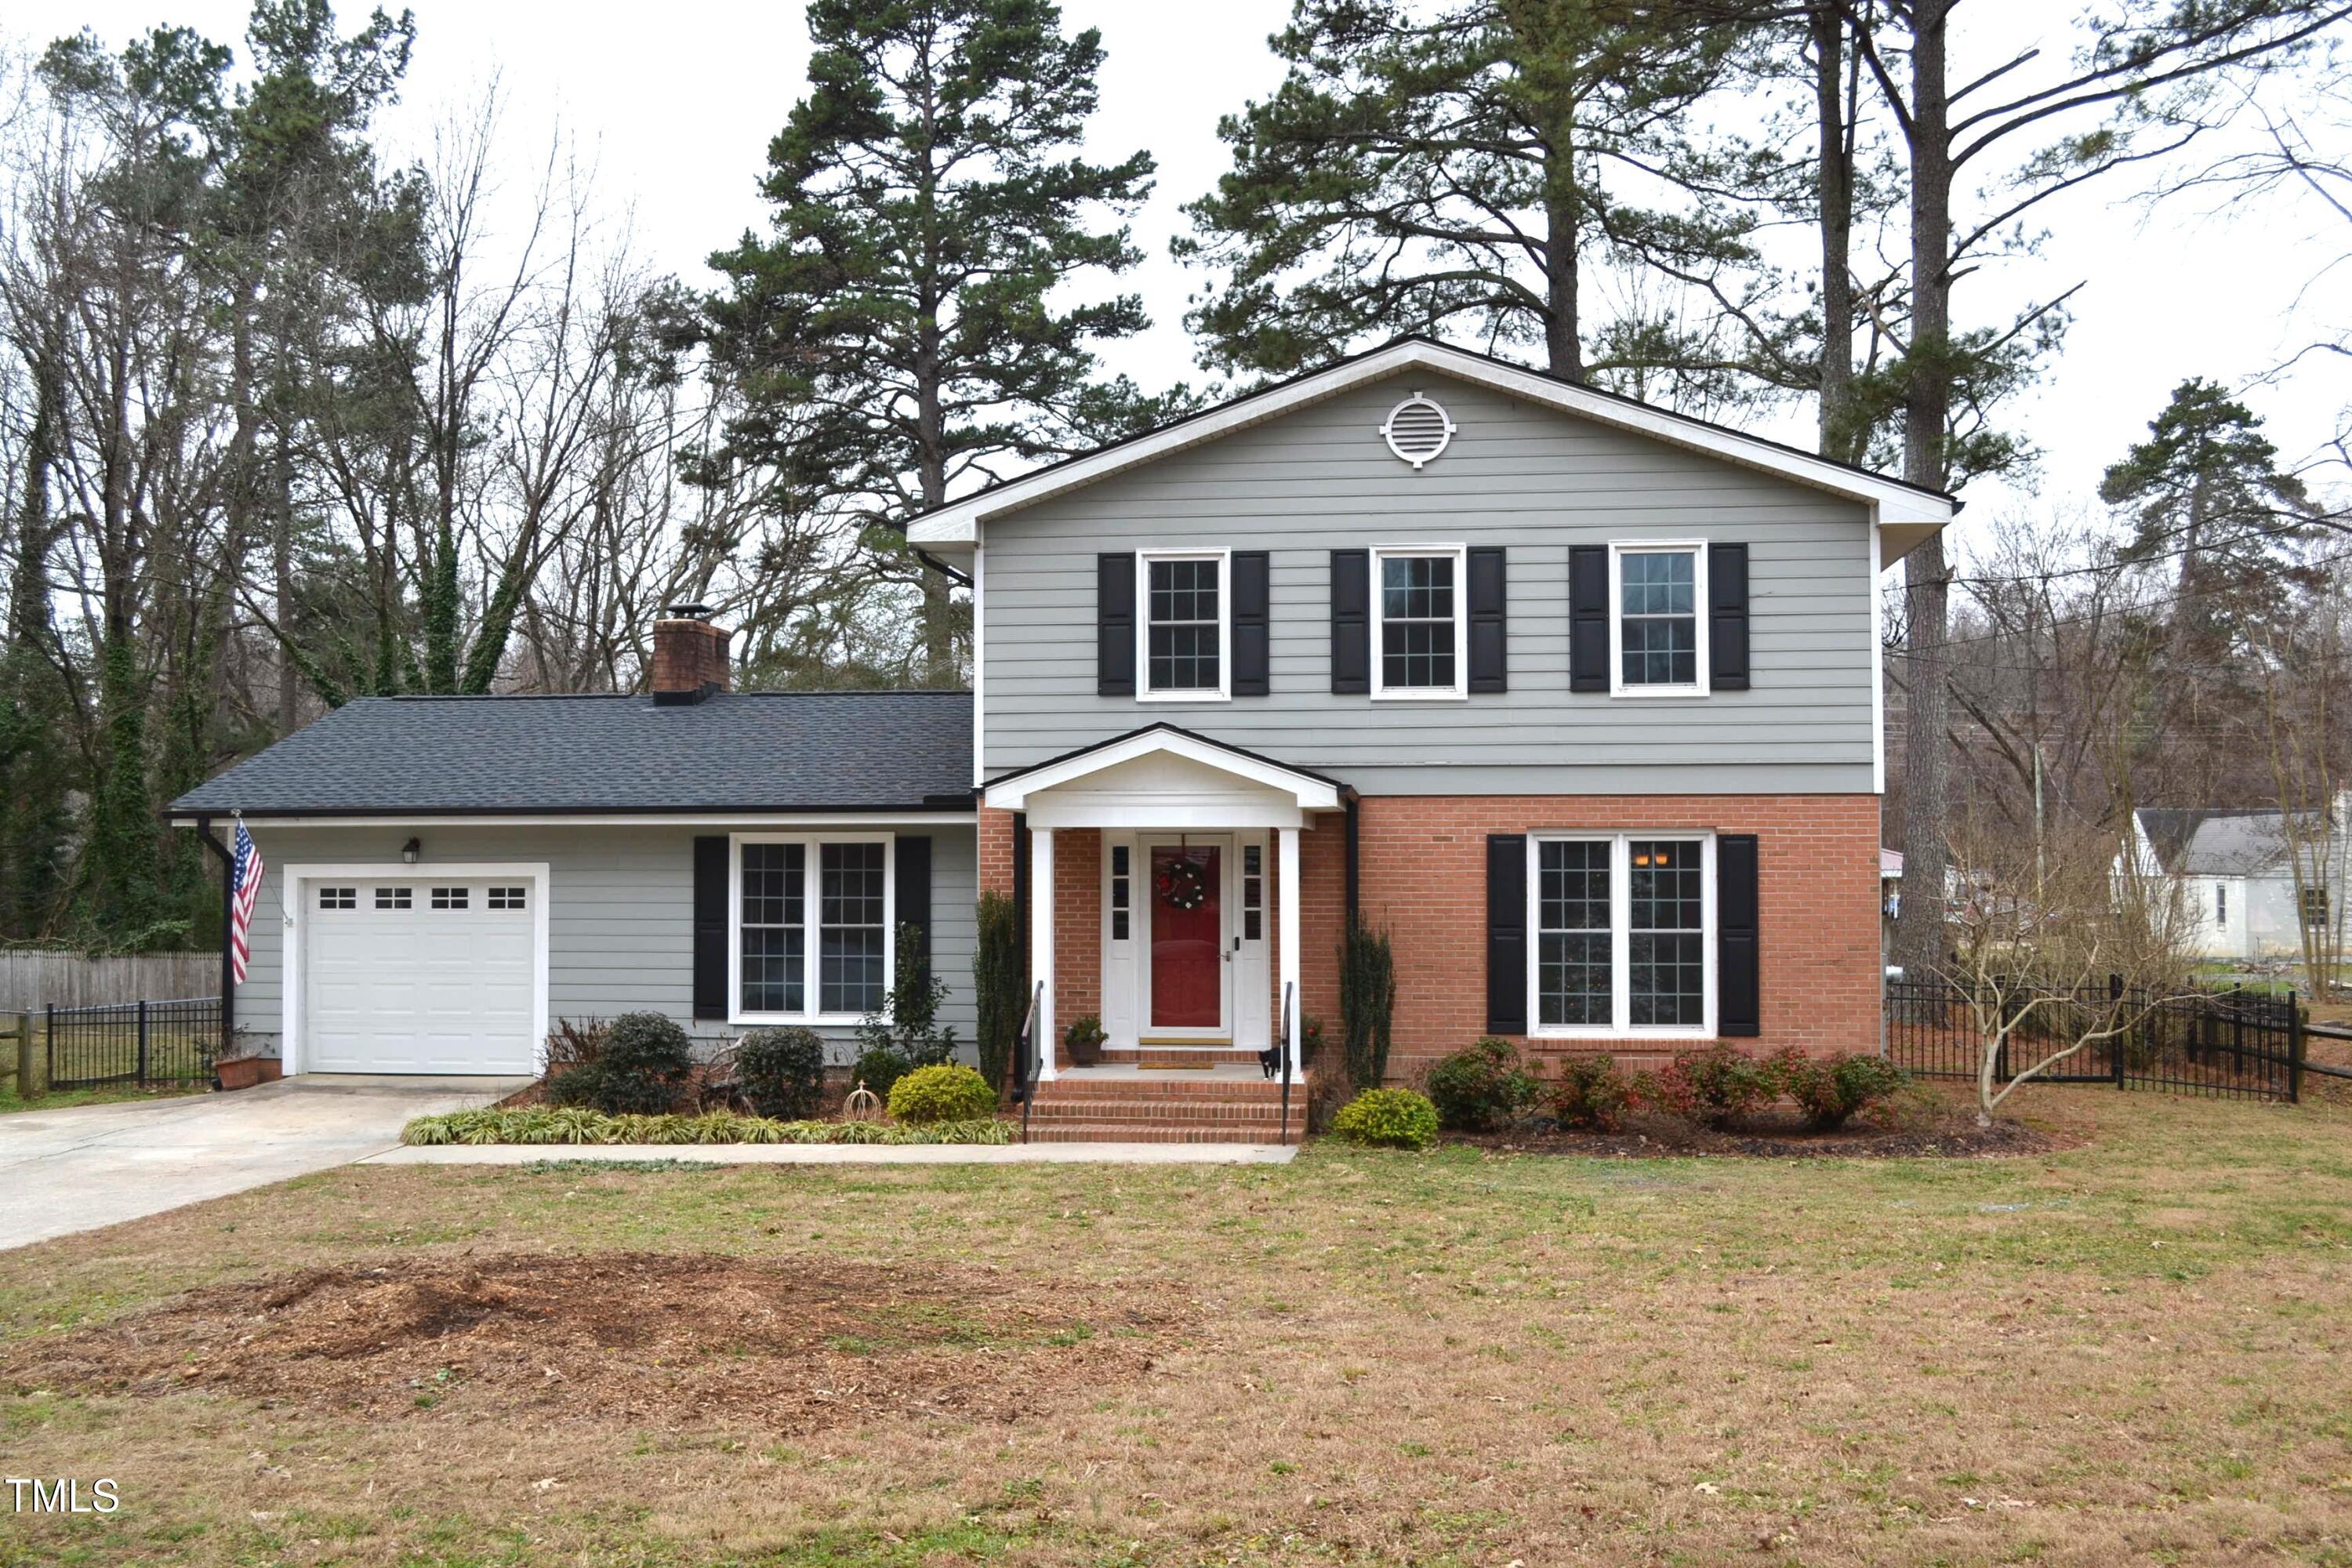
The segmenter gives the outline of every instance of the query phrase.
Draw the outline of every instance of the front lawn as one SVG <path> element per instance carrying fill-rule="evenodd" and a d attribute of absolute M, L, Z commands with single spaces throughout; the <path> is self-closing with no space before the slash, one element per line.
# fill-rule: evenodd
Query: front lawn
<path fill-rule="evenodd" d="M 54 1110 L 76 1106 L 160 1099 L 212 1091 L 209 1082 L 169 1083 L 142 1088 L 135 1083 L 104 1085 L 89 1088 L 53 1089 L 37 1099 L 26 1100 L 17 1094 L 14 1077 L 0 1080 L 0 1114 L 22 1111 Z"/>
<path fill-rule="evenodd" d="M 1290 1167 L 357 1167 L 0 1257 L 0 1382 L 12 1476 L 116 1478 L 126 1504 L 111 1518 L 11 1518 L 0 1562 L 439 1564 L 1470 1563 L 2352 1563 L 2352 1109 L 2198 1102 L 2094 1088 L 2020 1095 L 2076 1148 L 1994 1160 L 1583 1160 L 1451 1148 L 1420 1158 L 1313 1147 Z"/>

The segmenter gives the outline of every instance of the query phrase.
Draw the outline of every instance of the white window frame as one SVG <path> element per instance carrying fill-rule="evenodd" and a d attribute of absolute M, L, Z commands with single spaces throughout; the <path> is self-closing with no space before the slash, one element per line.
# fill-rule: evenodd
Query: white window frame
<path fill-rule="evenodd" d="M 1537 831 L 1527 836 L 1527 1005 L 1530 1037 L 1553 1039 L 1700 1040 L 1716 1037 L 1718 1021 L 1717 886 L 1716 834 L 1710 830 L 1646 828 L 1618 831 Z M 1630 978 L 1630 844 L 1634 841 L 1697 842 L 1701 849 L 1703 1014 L 1699 1026 L 1632 1026 Z M 1612 1016 L 1610 1026 L 1541 1024 L 1541 845 L 1549 842 L 1598 842 L 1610 844 L 1611 953 L 1612 978 Z"/>
<path fill-rule="evenodd" d="M 1169 549 L 1137 552 L 1136 678 L 1137 700 L 1154 702 L 1230 701 L 1232 680 L 1232 584 L 1229 549 Z M 1214 689 L 1196 688 L 1154 689 L 1150 685 L 1150 633 L 1151 626 L 1150 568 L 1153 562 L 1213 561 L 1218 564 L 1218 657 L 1219 684 Z"/>
<path fill-rule="evenodd" d="M 1636 698 L 1702 698 L 1709 693 L 1711 676 L 1709 662 L 1710 621 L 1707 544 L 1703 540 L 1612 542 L 1610 545 L 1608 637 L 1611 696 Z M 1629 554 L 1689 553 L 1694 556 L 1695 681 L 1687 684 L 1628 684 L 1624 681 L 1622 659 L 1623 584 L 1622 560 Z"/>
<path fill-rule="evenodd" d="M 883 987 L 886 993 L 896 985 L 895 962 L 898 917 L 896 908 L 895 833 L 883 832 L 843 832 L 808 831 L 785 833 L 738 833 L 730 835 L 728 940 L 728 1022 L 731 1025 L 855 1026 L 867 1016 L 862 1013 L 826 1013 L 816 1010 L 821 992 L 822 849 L 824 845 L 878 843 L 884 845 L 884 957 Z M 751 844 L 799 844 L 803 846 L 803 1010 L 796 1013 L 744 1010 L 741 1000 L 741 858 L 743 847 Z"/>
<path fill-rule="evenodd" d="M 1467 700 L 1468 621 L 1465 544 L 1378 545 L 1371 550 L 1371 699 L 1378 700 Z M 1384 682 L 1385 605 L 1382 563 L 1390 558 L 1447 557 L 1453 561 L 1454 683 L 1450 688 L 1388 687 Z"/>

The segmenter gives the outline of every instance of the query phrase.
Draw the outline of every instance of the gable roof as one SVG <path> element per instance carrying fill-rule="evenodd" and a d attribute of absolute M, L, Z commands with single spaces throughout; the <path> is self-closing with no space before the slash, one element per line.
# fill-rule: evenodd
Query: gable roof
<path fill-rule="evenodd" d="M 2142 808 L 2136 815 L 2161 868 L 2175 875 L 2238 877 L 2260 875 L 2282 866 L 2289 848 L 2284 813 L 2274 809 Z"/>
<path fill-rule="evenodd" d="M 175 819 L 239 811 L 247 816 L 631 814 L 971 810 L 972 699 L 964 691 L 720 693 L 691 705 L 656 706 L 647 695 L 396 697 L 355 700 L 181 796 L 168 809 Z"/>
<path fill-rule="evenodd" d="M 1417 370 L 1441 374 L 1769 474 L 1864 505 L 1882 530 L 1883 564 L 1891 564 L 1949 521 L 1961 504 L 1952 496 L 1779 443 L 1423 337 L 1408 337 L 1242 395 L 1147 432 L 1036 469 L 919 515 L 909 525 L 908 538 L 918 546 L 973 542 L 980 524 L 1402 372 Z"/>
<path fill-rule="evenodd" d="M 989 805 L 1021 810 L 1031 793 L 1055 788 L 1147 756 L 1165 754 L 1181 757 L 1257 784 L 1290 793 L 1303 810 L 1336 810 L 1348 795 L 1348 787 L 1328 777 L 1160 721 L 1000 775 L 987 782 L 983 792 Z"/>

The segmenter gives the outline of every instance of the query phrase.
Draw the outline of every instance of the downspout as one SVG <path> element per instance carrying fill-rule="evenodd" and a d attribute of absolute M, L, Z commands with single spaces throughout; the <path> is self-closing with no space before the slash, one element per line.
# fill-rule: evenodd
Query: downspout
<path fill-rule="evenodd" d="M 230 1052 L 235 1023 L 235 997 L 232 950 L 232 927 L 235 894 L 233 853 L 212 832 L 210 815 L 198 815 L 195 827 L 203 843 L 222 861 L 222 921 L 219 978 L 221 1037 L 216 1060 Z"/>
<path fill-rule="evenodd" d="M 1344 847 L 1345 915 L 1347 930 L 1352 932 L 1360 921 L 1360 797 L 1352 788 L 1342 791 L 1345 814 Z"/>

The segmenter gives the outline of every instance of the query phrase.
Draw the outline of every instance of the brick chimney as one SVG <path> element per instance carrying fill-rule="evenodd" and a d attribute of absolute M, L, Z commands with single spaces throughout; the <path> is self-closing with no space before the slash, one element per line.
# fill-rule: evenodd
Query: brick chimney
<path fill-rule="evenodd" d="M 692 705 L 728 689 L 730 633 L 711 624 L 708 607 L 698 605 L 670 605 L 654 625 L 650 685 L 656 706 Z"/>

